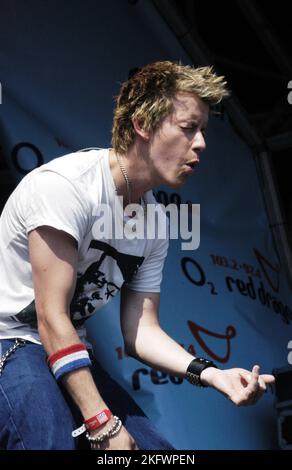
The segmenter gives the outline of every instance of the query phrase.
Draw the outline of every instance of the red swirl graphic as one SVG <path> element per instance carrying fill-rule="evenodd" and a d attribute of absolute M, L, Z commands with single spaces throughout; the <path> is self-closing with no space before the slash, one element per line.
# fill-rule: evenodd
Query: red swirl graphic
<path fill-rule="evenodd" d="M 187 322 L 191 332 L 203 350 L 211 357 L 218 362 L 222 363 L 226 363 L 229 359 L 231 350 L 230 343 L 231 339 L 236 336 L 236 330 L 234 326 L 230 325 L 226 327 L 225 335 L 210 331 L 203 327 L 197 324 L 190 320 L 187 321 Z M 199 333 L 204 333 L 209 336 L 217 338 L 221 340 L 226 340 L 227 347 L 227 351 L 224 357 L 219 356 L 209 348 Z"/>

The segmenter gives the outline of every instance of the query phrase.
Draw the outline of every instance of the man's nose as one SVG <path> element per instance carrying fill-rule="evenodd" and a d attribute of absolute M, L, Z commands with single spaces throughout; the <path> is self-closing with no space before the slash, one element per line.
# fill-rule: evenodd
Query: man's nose
<path fill-rule="evenodd" d="M 202 132 L 203 131 L 198 131 L 194 137 L 192 148 L 198 152 L 201 152 L 205 150 L 206 148 L 206 144 L 204 136 Z"/>

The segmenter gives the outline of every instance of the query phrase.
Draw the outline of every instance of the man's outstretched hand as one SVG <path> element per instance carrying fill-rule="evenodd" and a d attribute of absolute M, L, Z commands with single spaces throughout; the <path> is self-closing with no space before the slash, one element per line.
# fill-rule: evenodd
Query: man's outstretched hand
<path fill-rule="evenodd" d="M 223 394 L 237 406 L 243 406 L 254 405 L 261 397 L 266 390 L 267 385 L 274 383 L 275 379 L 273 375 L 265 374 L 260 375 L 260 367 L 256 364 L 251 371 L 239 368 L 235 368 L 223 370 L 212 368 L 211 367 L 204 370 L 201 374 L 201 378 L 202 382 L 211 386 Z"/>

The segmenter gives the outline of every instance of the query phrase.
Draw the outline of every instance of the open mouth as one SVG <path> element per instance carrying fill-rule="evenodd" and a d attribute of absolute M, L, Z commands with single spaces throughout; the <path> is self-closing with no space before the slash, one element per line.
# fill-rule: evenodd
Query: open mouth
<path fill-rule="evenodd" d="M 196 162 L 189 162 L 185 164 L 187 165 L 186 166 L 192 169 L 194 169 L 196 165 Z"/>

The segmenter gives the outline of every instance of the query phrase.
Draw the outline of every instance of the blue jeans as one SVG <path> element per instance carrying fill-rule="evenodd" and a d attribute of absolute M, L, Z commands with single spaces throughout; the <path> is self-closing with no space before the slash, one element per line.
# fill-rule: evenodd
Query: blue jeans
<path fill-rule="evenodd" d="M 46 363 L 46 352 L 42 346 L 28 342 L 24 346 L 19 348 L 8 358 L 0 378 L 0 450 L 60 450 L 89 449 L 89 445 L 83 435 L 76 439 L 71 436 L 72 431 L 82 424 L 82 417 L 77 407 L 61 384 L 57 383 Z M 111 410 L 115 415 L 119 416 L 124 425 L 135 440 L 139 449 L 148 450 L 154 450 L 173 449 L 172 445 L 159 434 L 150 421 L 125 390 L 118 383 L 114 381 L 95 359 L 91 357 L 93 362 L 92 373 L 98 389 Z M 0 340 L 2 348 L 2 356 L 14 343 L 15 339 Z"/>

